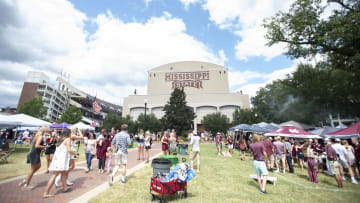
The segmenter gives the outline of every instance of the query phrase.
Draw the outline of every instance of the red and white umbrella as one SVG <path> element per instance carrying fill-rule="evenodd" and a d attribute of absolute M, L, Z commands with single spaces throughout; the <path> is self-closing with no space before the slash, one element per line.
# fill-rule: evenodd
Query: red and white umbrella
<path fill-rule="evenodd" d="M 278 129 L 277 129 L 265 134 L 265 136 L 272 136 L 289 137 L 294 138 L 309 139 L 313 139 L 317 138 L 320 139 L 321 137 L 312 133 L 308 132 L 294 126 L 283 126 Z"/>

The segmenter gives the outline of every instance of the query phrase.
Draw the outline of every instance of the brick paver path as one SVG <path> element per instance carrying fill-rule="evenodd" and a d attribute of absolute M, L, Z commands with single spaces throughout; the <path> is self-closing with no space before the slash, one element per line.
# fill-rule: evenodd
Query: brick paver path
<path fill-rule="evenodd" d="M 71 191 L 66 193 L 62 193 L 62 189 L 53 187 L 50 193 L 53 194 L 57 194 L 53 197 L 48 199 L 43 199 L 42 196 L 50 176 L 50 174 L 39 174 L 32 177 L 31 184 L 36 187 L 31 191 L 25 191 L 21 189 L 18 185 L 22 179 L 13 180 L 13 181 L 1 184 L 0 187 L 0 202 L 13 203 L 17 202 L 22 203 L 57 202 L 61 203 L 70 201 L 93 189 L 109 180 L 106 173 L 102 174 L 98 174 L 96 169 L 97 169 L 98 160 L 95 157 L 92 162 L 92 166 L 93 170 L 86 174 L 83 169 L 76 169 L 79 167 L 85 167 L 87 163 L 76 164 L 76 168 L 69 173 L 69 179 L 75 184 L 71 187 Z M 127 168 L 130 169 L 145 161 L 142 160 L 137 160 L 137 150 L 129 151 Z M 151 157 L 161 152 L 161 144 L 156 142 L 157 143 L 153 143 L 152 148 L 150 151 L 150 157 Z M 114 163 L 114 156 L 112 165 Z M 30 165 L 29 168 L 30 171 Z"/>

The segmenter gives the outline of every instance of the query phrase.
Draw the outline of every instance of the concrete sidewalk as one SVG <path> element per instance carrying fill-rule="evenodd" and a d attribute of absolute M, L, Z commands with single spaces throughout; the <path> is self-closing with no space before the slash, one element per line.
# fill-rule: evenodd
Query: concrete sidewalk
<path fill-rule="evenodd" d="M 62 189 L 52 188 L 51 194 L 56 194 L 54 197 L 47 199 L 42 198 L 45 188 L 50 177 L 50 174 L 39 173 L 34 176 L 31 181 L 31 185 L 36 187 L 31 191 L 24 191 L 18 185 L 23 178 L 22 177 L 8 181 L 4 181 L 0 186 L 0 202 L 22 203 L 25 202 L 29 203 L 34 202 L 69 202 L 73 200 L 78 200 L 74 202 L 81 202 L 88 201 L 84 199 L 84 194 L 93 191 L 93 196 L 96 192 L 100 192 L 106 189 L 105 184 L 108 180 L 108 176 L 106 173 L 102 174 L 98 174 L 96 169 L 98 162 L 95 157 L 92 162 L 92 166 L 93 170 L 85 174 L 84 169 L 87 163 L 78 163 L 75 169 L 70 173 L 69 178 L 74 183 L 70 192 L 62 193 Z M 127 168 L 128 168 L 129 173 L 145 165 L 143 160 L 137 160 L 137 150 L 133 150 L 129 151 Z M 151 158 L 157 155 L 161 152 L 161 143 L 154 143 L 150 152 L 150 158 Z M 113 157 L 113 165 L 115 161 Z M 30 171 L 30 164 L 29 169 Z"/>

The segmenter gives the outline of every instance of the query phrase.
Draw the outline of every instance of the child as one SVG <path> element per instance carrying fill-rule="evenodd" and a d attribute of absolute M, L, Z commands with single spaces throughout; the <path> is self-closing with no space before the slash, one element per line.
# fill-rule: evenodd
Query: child
<path fill-rule="evenodd" d="M 110 147 L 107 148 L 106 156 L 107 158 L 106 157 L 107 163 L 107 173 L 110 174 L 111 170 L 111 163 L 112 161 L 113 149 Z"/>

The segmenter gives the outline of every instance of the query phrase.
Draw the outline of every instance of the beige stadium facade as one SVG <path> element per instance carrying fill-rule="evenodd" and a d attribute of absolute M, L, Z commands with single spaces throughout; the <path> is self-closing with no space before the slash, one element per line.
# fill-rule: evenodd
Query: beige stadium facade
<path fill-rule="evenodd" d="M 186 95 L 187 106 L 191 106 L 196 115 L 194 122 L 194 131 L 197 131 L 199 126 L 201 129 L 201 122 L 203 117 L 208 114 L 219 112 L 226 115 L 231 121 L 233 112 L 237 109 L 249 109 L 249 96 L 238 92 L 231 93 L 229 89 L 228 73 L 228 69 L 222 66 L 206 62 L 190 61 L 179 62 L 171 63 L 157 67 L 148 71 L 148 78 L 147 95 L 131 95 L 125 98 L 123 104 L 123 116 L 129 115 L 135 120 L 145 109 L 145 100 L 147 103 L 147 113 L 152 113 L 159 119 L 164 115 L 163 108 L 169 99 L 170 95 L 174 88 L 184 88 Z"/>

